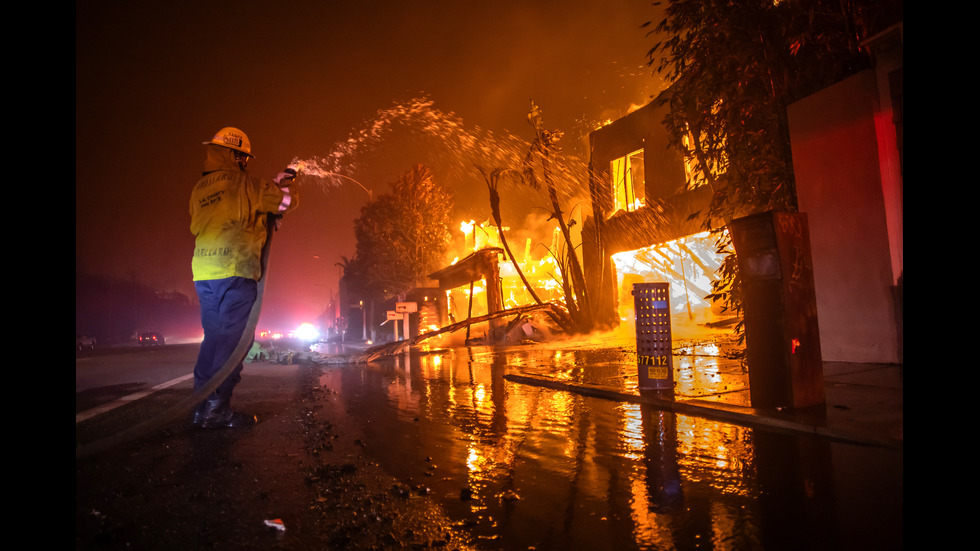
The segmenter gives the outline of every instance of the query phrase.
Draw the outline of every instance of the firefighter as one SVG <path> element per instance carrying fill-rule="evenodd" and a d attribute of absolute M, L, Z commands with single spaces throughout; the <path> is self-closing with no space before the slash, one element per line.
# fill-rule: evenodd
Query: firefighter
<path fill-rule="evenodd" d="M 289 188 L 295 173 L 286 169 L 270 181 L 255 177 L 245 170 L 252 155 L 249 138 L 238 128 L 226 127 L 218 131 L 210 141 L 204 142 L 206 152 L 203 175 L 192 189 L 190 201 L 191 232 L 196 238 L 192 261 L 193 279 L 200 303 L 204 337 L 194 370 L 194 391 L 203 386 L 220 371 L 243 336 L 253 304 L 257 298 L 257 283 L 262 274 L 261 255 L 267 236 L 268 215 L 281 215 L 296 207 L 296 198 Z M 203 428 L 232 428 L 254 424 L 256 418 L 233 409 L 230 404 L 233 390 L 240 380 L 243 366 L 239 363 L 229 377 L 194 410 L 192 423 Z"/>

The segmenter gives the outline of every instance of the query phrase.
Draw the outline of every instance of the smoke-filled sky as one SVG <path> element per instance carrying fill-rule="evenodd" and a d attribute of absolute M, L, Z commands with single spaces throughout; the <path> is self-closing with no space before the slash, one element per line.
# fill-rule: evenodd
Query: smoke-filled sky
<path fill-rule="evenodd" d="M 249 170 L 269 179 L 293 160 L 328 157 L 394 107 L 424 98 L 437 116 L 457 121 L 469 135 L 532 137 L 526 117 L 532 100 L 542 108 L 546 127 L 564 130 L 563 148 L 569 153 L 584 155 L 583 139 L 601 121 L 618 118 L 659 91 L 661 81 L 646 64 L 645 54 L 654 42 L 640 25 L 660 16 L 649 0 L 535 0 L 380 2 L 370 0 L 191 2 L 146 3 L 98 1 L 76 3 L 76 266 L 86 272 L 133 278 L 156 289 L 193 295 L 190 265 L 193 237 L 189 232 L 188 200 L 191 186 L 201 174 L 204 142 L 223 126 L 237 126 L 249 135 L 255 156 Z M 353 223 L 368 195 L 353 183 L 337 187 L 299 177 L 300 207 L 288 216 L 274 240 L 261 324 L 287 329 L 315 317 L 336 293 L 341 257 L 354 255 Z M 428 139 L 383 139 L 371 145 L 371 154 L 342 158 L 359 164 L 348 174 L 377 195 L 416 162 L 430 162 L 434 150 Z M 475 170 L 470 177 L 444 176 L 460 198 L 460 215 L 479 220 L 489 217 L 485 187 Z"/>

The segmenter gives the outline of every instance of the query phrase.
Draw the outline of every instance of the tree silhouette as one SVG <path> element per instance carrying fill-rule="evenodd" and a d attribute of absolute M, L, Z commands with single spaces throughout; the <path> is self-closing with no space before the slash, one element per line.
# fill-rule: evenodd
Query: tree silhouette
<path fill-rule="evenodd" d="M 454 202 L 452 194 L 443 186 L 436 182 L 430 170 L 423 165 L 417 165 L 391 185 L 391 190 L 378 196 L 362 208 L 361 216 L 355 221 L 356 253 L 345 268 L 345 273 L 350 279 L 351 289 L 367 299 L 381 299 L 407 292 L 418 285 L 428 274 L 436 270 L 442 261 L 450 240 L 450 217 Z"/>

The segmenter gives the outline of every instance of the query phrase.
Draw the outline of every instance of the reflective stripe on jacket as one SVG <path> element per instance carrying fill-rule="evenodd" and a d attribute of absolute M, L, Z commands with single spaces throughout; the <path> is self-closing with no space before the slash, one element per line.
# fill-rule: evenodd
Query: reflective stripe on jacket
<path fill-rule="evenodd" d="M 190 201 L 190 232 L 197 236 L 192 261 L 193 281 L 219 279 L 236 276 L 257 280 L 261 277 L 261 251 L 267 236 L 267 214 L 281 214 L 295 207 L 295 196 L 291 195 L 288 188 L 280 188 L 270 181 L 253 177 L 239 168 L 230 149 L 208 145 L 204 174 L 192 190 Z"/>

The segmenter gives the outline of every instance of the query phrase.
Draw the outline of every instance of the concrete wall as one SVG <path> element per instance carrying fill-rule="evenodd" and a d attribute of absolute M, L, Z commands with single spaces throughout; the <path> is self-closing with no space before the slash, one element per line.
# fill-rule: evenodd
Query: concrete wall
<path fill-rule="evenodd" d="M 902 363 L 900 300 L 896 303 L 896 285 L 901 275 L 901 259 L 895 260 L 894 242 L 901 243 L 902 221 L 890 222 L 886 205 L 901 204 L 901 197 L 895 197 L 894 181 L 883 181 L 882 134 L 895 131 L 894 125 L 880 124 L 879 84 L 871 70 L 853 76 L 792 105 L 788 108 L 799 208 L 809 219 L 822 357 L 824 361 L 846 361 L 884 363 Z"/>

